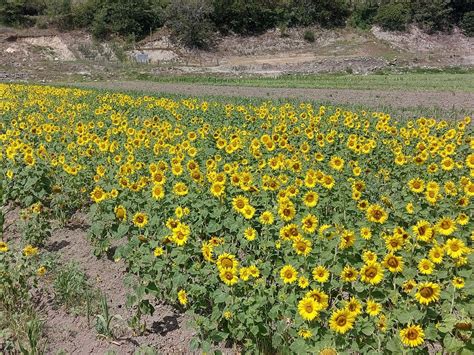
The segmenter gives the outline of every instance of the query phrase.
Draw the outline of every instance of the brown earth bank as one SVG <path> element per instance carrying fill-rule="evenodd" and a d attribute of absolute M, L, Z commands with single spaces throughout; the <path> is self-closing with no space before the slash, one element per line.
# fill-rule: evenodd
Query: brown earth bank
<path fill-rule="evenodd" d="M 474 93 L 454 92 L 419 91 L 371 90 L 328 89 L 292 88 L 273 88 L 226 86 L 219 86 L 192 84 L 163 83 L 144 81 L 105 81 L 103 82 L 89 82 L 70 84 L 83 87 L 122 91 L 128 90 L 148 93 L 179 94 L 194 96 L 200 96 L 204 95 L 253 98 L 284 99 L 294 99 L 309 100 L 322 103 L 361 105 L 379 109 L 383 107 L 412 109 L 421 108 L 437 108 L 445 110 L 470 110 L 474 110 Z"/>
<path fill-rule="evenodd" d="M 260 35 L 243 37 L 234 35 L 224 36 L 219 39 L 215 48 L 209 51 L 186 48 L 171 40 L 168 30 L 161 29 L 138 43 L 127 43 L 120 39 L 104 42 L 95 41 L 89 33 L 82 31 L 60 32 L 50 29 L 34 29 L 22 30 L 0 27 L 0 80 L 51 81 L 103 79 L 121 79 L 134 78 L 138 75 L 189 74 L 249 75 L 276 76 L 287 74 L 306 74 L 340 72 L 369 73 L 380 70 L 396 70 L 400 68 L 427 68 L 474 67 L 474 38 L 464 36 L 458 28 L 447 34 L 427 34 L 412 26 L 407 32 L 386 32 L 375 26 L 369 32 L 348 28 L 328 30 L 314 27 L 308 28 L 291 28 L 285 31 L 274 29 Z M 315 42 L 304 41 L 304 33 L 309 30 L 315 34 Z"/>

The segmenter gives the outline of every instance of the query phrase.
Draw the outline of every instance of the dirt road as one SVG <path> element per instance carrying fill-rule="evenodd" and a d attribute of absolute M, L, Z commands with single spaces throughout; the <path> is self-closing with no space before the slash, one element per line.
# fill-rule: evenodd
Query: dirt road
<path fill-rule="evenodd" d="M 237 97 L 256 98 L 283 99 L 287 98 L 309 100 L 325 103 L 361 105 L 376 109 L 387 107 L 408 109 L 421 107 L 433 109 L 438 108 L 444 110 L 460 110 L 469 111 L 474 110 L 474 93 L 425 91 L 421 92 L 411 91 L 387 91 L 365 90 L 331 89 L 289 88 L 270 88 L 204 85 L 196 84 L 186 84 L 164 83 L 144 81 L 123 81 L 117 82 L 111 81 L 109 82 L 88 82 L 72 84 L 76 86 L 124 91 L 129 90 L 155 93 L 180 94 L 194 96 L 204 95 Z"/>

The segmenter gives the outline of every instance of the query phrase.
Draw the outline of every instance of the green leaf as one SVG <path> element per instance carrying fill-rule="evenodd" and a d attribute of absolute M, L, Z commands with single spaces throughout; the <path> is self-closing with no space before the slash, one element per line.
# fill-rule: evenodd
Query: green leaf
<path fill-rule="evenodd" d="M 464 345 L 464 343 L 460 340 L 454 337 L 449 334 L 447 334 L 444 339 L 443 341 L 443 345 L 444 345 L 446 351 L 451 352 L 456 352 L 460 350 Z"/>

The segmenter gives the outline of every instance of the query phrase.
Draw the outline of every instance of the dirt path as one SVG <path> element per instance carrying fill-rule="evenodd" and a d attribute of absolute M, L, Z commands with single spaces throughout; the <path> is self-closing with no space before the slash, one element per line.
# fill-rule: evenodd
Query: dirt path
<path fill-rule="evenodd" d="M 366 105 L 375 108 L 389 107 L 400 108 L 415 108 L 419 107 L 430 108 L 436 108 L 448 110 L 474 110 L 474 93 L 425 91 L 421 92 L 413 91 L 401 91 L 389 90 L 385 91 L 367 90 L 332 89 L 290 88 L 271 88 L 203 85 L 166 83 L 143 81 L 112 81 L 108 82 L 95 82 L 75 83 L 74 86 L 116 90 L 129 90 L 158 93 L 166 93 L 181 94 L 193 96 L 205 95 L 256 98 L 282 99 L 287 98 L 309 100 L 325 103 Z"/>

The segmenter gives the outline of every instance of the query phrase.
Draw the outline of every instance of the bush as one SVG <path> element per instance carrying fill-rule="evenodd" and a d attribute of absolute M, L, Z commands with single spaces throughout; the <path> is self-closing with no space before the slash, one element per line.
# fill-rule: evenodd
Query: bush
<path fill-rule="evenodd" d="M 349 23 L 352 27 L 356 27 L 365 30 L 369 29 L 373 25 L 375 16 L 377 15 L 378 5 L 364 3 L 364 4 L 357 6 L 353 11 L 349 19 Z"/>
<path fill-rule="evenodd" d="M 45 7 L 41 1 L 35 0 L 2 0 L 0 3 L 0 23 L 9 26 L 30 26 L 34 25 L 34 20 L 33 16 L 41 15 Z"/>
<path fill-rule="evenodd" d="M 471 37 L 474 36 L 474 11 L 470 11 L 470 12 L 465 13 L 461 21 L 460 25 L 463 31 L 466 35 Z"/>
<path fill-rule="evenodd" d="M 452 12 L 452 7 L 450 6 L 451 0 L 416 0 L 412 2 L 413 16 L 413 21 L 423 30 L 429 33 L 433 33 L 437 31 L 448 31 L 452 26 L 452 20 L 451 16 Z"/>
<path fill-rule="evenodd" d="M 214 34 L 213 26 L 210 17 L 214 9 L 209 0 L 177 0 L 170 3 L 167 9 L 167 23 L 171 29 L 173 36 L 185 45 L 190 47 L 205 48 L 212 46 Z"/>
<path fill-rule="evenodd" d="M 315 37 L 314 32 L 310 30 L 306 30 L 303 37 L 307 42 L 311 42 L 311 43 L 315 42 Z"/>
<path fill-rule="evenodd" d="M 349 8 L 346 2 L 342 0 L 322 0 L 318 1 L 310 0 L 303 0 L 299 1 L 294 1 L 295 4 L 289 9 L 292 13 L 291 21 L 293 25 L 301 25 L 306 26 L 314 24 L 318 24 L 323 27 L 328 28 L 344 26 L 348 17 L 350 14 Z"/>
<path fill-rule="evenodd" d="M 115 34 L 123 36 L 132 36 L 139 39 L 142 38 L 158 27 L 162 25 L 162 15 L 161 11 L 162 8 L 156 0 L 89 0 L 87 4 L 83 5 L 82 12 L 79 19 L 90 25 L 92 34 L 97 38 L 105 38 Z"/>
<path fill-rule="evenodd" d="M 410 18 L 408 10 L 406 4 L 396 3 L 388 3 L 390 4 L 383 5 L 378 9 L 377 14 L 374 19 L 374 23 L 380 25 L 384 30 L 393 31 L 405 31 Z"/>

